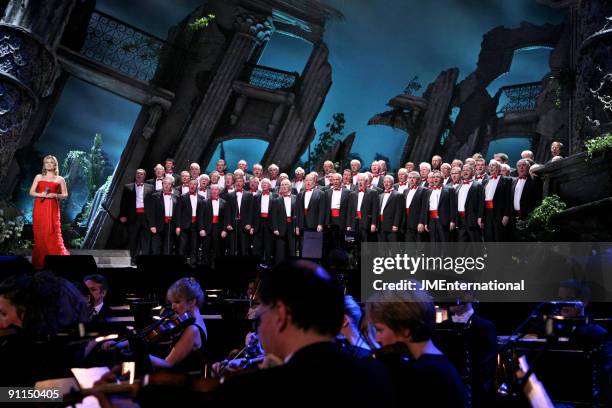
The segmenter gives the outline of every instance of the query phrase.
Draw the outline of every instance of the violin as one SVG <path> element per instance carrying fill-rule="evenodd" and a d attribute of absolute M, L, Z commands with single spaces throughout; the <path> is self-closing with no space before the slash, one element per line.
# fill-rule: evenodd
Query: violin
<path fill-rule="evenodd" d="M 162 339 L 170 337 L 178 333 L 182 330 L 195 322 L 195 317 L 193 313 L 189 311 L 182 314 L 173 314 L 163 319 L 154 327 L 140 333 L 138 337 L 142 338 L 146 343 L 151 344 L 158 342 Z"/>

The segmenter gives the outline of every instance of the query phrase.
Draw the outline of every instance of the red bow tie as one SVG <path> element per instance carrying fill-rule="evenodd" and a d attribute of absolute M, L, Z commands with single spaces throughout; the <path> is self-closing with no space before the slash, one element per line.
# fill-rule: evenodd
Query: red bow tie
<path fill-rule="evenodd" d="M 431 190 L 438 190 L 442 188 L 439 186 L 433 186 L 432 185 Z"/>
<path fill-rule="evenodd" d="M 167 194 L 165 191 L 164 195 L 172 195 L 172 193 L 171 192 L 167 192 Z"/>
<path fill-rule="evenodd" d="M 415 190 L 419 187 L 415 185 L 416 186 L 411 186 L 410 188 L 411 190 Z"/>
<path fill-rule="evenodd" d="M 472 182 L 468 180 L 467 180 L 462 183 L 464 184 L 469 184 Z"/>
<path fill-rule="evenodd" d="M 392 192 L 392 190 L 385 190 L 385 194 L 388 194 Z"/>
<path fill-rule="evenodd" d="M 364 193 L 365 191 L 365 189 L 359 189 L 359 192 Z"/>
<path fill-rule="evenodd" d="M 474 178 L 478 179 L 482 179 L 485 177 L 482 175 L 478 175 Z"/>
<path fill-rule="evenodd" d="M 189 187 L 189 186 L 188 182 L 187 184 L 182 184 L 182 187 Z"/>
<path fill-rule="evenodd" d="M 253 189 L 249 190 L 251 193 L 256 193 L 257 191 L 257 189 Z"/>
<path fill-rule="evenodd" d="M 269 192 L 262 192 L 262 195 L 269 195 Z"/>
<path fill-rule="evenodd" d="M 310 192 L 314 189 L 310 188 L 305 189 L 306 192 Z"/>
<path fill-rule="evenodd" d="M 354 176 L 358 175 L 358 172 L 352 172 L 351 174 Z"/>
<path fill-rule="evenodd" d="M 334 191 L 339 191 L 342 189 L 340 188 L 334 188 Z"/>
<path fill-rule="evenodd" d="M 218 201 L 218 198 L 213 198 L 212 201 Z"/>
<path fill-rule="evenodd" d="M 276 177 L 271 177 L 270 180 L 273 181 L 277 179 Z"/>
<path fill-rule="evenodd" d="M 289 197 L 292 195 L 290 193 L 287 193 L 283 194 L 283 197 Z"/>
<path fill-rule="evenodd" d="M 527 178 L 527 176 L 519 176 L 518 179 L 526 180 Z"/>
<path fill-rule="evenodd" d="M 156 181 L 163 181 L 163 178 L 156 178 Z"/>
<path fill-rule="evenodd" d="M 206 188 L 200 188 L 199 191 L 206 191 Z"/>
<path fill-rule="evenodd" d="M 243 190 L 244 189 L 238 189 L 234 190 L 237 192 L 241 192 L 242 194 Z"/>
<path fill-rule="evenodd" d="M 136 186 L 143 186 L 143 183 L 137 183 Z"/>
<path fill-rule="evenodd" d="M 496 180 L 497 178 L 497 176 L 491 176 L 489 177 L 493 180 Z"/>

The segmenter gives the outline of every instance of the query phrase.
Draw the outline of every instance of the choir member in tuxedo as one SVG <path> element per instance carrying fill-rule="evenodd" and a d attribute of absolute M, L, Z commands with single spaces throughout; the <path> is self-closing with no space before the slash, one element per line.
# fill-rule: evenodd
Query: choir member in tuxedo
<path fill-rule="evenodd" d="M 305 172 L 303 168 L 299 167 L 295 169 L 295 178 L 292 184 L 292 194 L 296 195 L 296 196 L 301 192 L 304 187 L 304 182 Z"/>
<path fill-rule="evenodd" d="M 451 170 L 451 180 L 450 187 L 452 187 L 456 190 L 457 190 L 461 187 L 462 179 L 462 169 L 459 167 L 453 167 Z"/>
<path fill-rule="evenodd" d="M 443 180 L 442 182 L 442 186 L 448 186 L 452 184 L 452 180 L 450 176 L 451 169 L 451 165 L 448 163 L 442 163 L 441 168 L 441 172 Z"/>
<path fill-rule="evenodd" d="M 295 195 L 291 194 L 291 182 L 287 179 L 281 181 L 279 193 L 279 196 L 272 201 L 272 214 L 271 218 L 275 244 L 275 263 L 280 263 L 285 259 L 296 255 L 297 227 L 297 200 Z"/>
<path fill-rule="evenodd" d="M 555 157 L 562 157 L 562 153 L 563 145 L 562 143 L 557 141 L 553 141 L 550 148 L 551 152 L 551 161 L 550 159 L 551 163 Z"/>
<path fill-rule="evenodd" d="M 262 258 L 263 262 L 268 265 L 271 265 L 274 254 L 273 227 L 271 217 L 272 203 L 276 196 L 271 190 L 270 179 L 264 178 L 260 183 L 262 191 L 255 197 L 253 220 L 254 235 L 254 253 Z"/>
<path fill-rule="evenodd" d="M 204 174 L 199 177 L 199 182 L 198 195 L 207 200 L 210 196 L 210 192 L 209 187 L 210 179 L 208 175 Z"/>
<path fill-rule="evenodd" d="M 442 177 L 440 171 L 432 171 L 432 186 L 424 193 L 421 214 L 421 221 L 418 227 L 419 231 L 425 230 L 429 235 L 430 242 L 448 242 L 449 238 L 450 232 L 454 230 L 457 222 L 457 207 L 456 194 L 453 189 L 445 188 L 441 186 Z"/>
<path fill-rule="evenodd" d="M 352 182 L 352 178 L 353 179 L 351 170 L 347 169 L 346 168 L 343 172 L 342 177 L 342 188 L 348 190 L 349 192 L 354 191 L 356 185 Z"/>
<path fill-rule="evenodd" d="M 331 228 L 331 233 L 332 237 L 331 241 L 335 248 L 339 246 L 341 241 L 343 232 L 346 230 L 348 213 L 348 200 L 350 193 L 350 191 L 342 187 L 342 176 L 338 173 L 336 173 L 331 176 L 332 185 L 325 192 L 325 225 L 329 225 Z"/>
<path fill-rule="evenodd" d="M 428 176 L 431 172 L 431 166 L 430 164 L 426 162 L 422 162 L 419 166 L 420 179 L 419 186 L 424 188 L 428 188 L 429 187 L 427 181 Z"/>
<path fill-rule="evenodd" d="M 533 161 L 535 161 L 535 157 L 533 152 L 529 150 L 525 150 L 521 152 L 521 159 L 527 159 Z"/>
<path fill-rule="evenodd" d="M 244 177 L 237 177 L 235 181 L 235 187 L 233 191 L 227 195 L 226 204 L 228 210 L 226 220 L 226 229 L 228 233 L 227 239 L 230 255 L 249 255 L 250 251 L 253 223 L 254 194 L 244 189 Z"/>
<path fill-rule="evenodd" d="M 157 164 L 154 168 L 154 178 L 148 180 L 145 182 L 153 186 L 154 186 L 154 191 L 158 191 L 162 190 L 162 183 L 163 179 L 165 176 L 165 168 L 161 164 Z"/>
<path fill-rule="evenodd" d="M 318 185 L 321 187 L 328 187 L 331 183 L 331 179 L 332 173 L 333 175 L 335 171 L 335 167 L 333 162 L 329 160 L 326 160 L 323 165 L 324 175 L 318 179 Z"/>
<path fill-rule="evenodd" d="M 191 180 L 190 173 L 187 171 L 182 171 L 180 174 L 180 184 L 176 187 L 176 191 L 179 196 L 186 194 L 189 192 L 189 184 L 190 178 Z"/>
<path fill-rule="evenodd" d="M 227 236 L 227 231 L 225 230 L 226 220 L 226 202 L 220 196 L 220 187 L 216 184 L 210 186 L 210 198 L 205 200 L 202 213 L 202 222 L 200 235 L 203 237 L 203 253 L 204 263 L 214 267 L 216 258 L 224 255 L 225 251 L 225 240 Z"/>
<path fill-rule="evenodd" d="M 408 178 L 409 172 L 404 168 L 400 168 L 397 174 L 398 178 L 398 182 L 394 184 L 394 189 L 399 192 L 397 193 L 403 194 L 405 190 L 409 187 Z"/>
<path fill-rule="evenodd" d="M 304 235 L 304 231 L 313 231 L 322 232 L 325 219 L 325 194 L 321 189 L 317 188 L 317 175 L 311 173 L 306 176 L 304 188 L 297 198 L 297 219 L 298 225 L 297 234 L 300 238 L 300 253 L 302 253 L 302 239 Z"/>
<path fill-rule="evenodd" d="M 243 172 L 244 180 L 245 185 L 248 185 L 249 180 L 251 176 L 248 172 L 248 165 L 246 161 L 244 160 L 240 160 L 237 165 L 237 169 L 241 170 Z"/>
<path fill-rule="evenodd" d="M 263 177 L 263 167 L 261 164 L 257 163 L 253 165 L 253 176 L 257 178 L 258 178 L 259 182 Z M 259 191 L 261 191 L 261 188 L 259 188 Z"/>
<path fill-rule="evenodd" d="M 181 178 L 180 180 L 180 175 L 175 172 L 175 162 L 173 158 L 166 158 L 164 163 L 165 171 L 164 177 L 169 176 L 173 177 L 174 182 L 173 183 L 174 187 L 180 184 Z"/>
<path fill-rule="evenodd" d="M 268 167 L 268 177 L 270 184 L 270 191 L 274 191 L 279 183 L 278 179 L 279 173 L 280 172 L 279 167 L 275 164 L 270 164 Z"/>
<path fill-rule="evenodd" d="M 252 176 L 249 181 L 249 191 L 253 196 L 261 191 L 260 186 L 260 180 L 257 176 Z"/>
<path fill-rule="evenodd" d="M 525 220 L 534 209 L 541 204 L 542 198 L 542 187 L 541 180 L 537 177 L 531 177 L 530 172 L 530 164 L 528 159 L 522 159 L 517 162 L 517 170 L 518 176 L 512 180 L 511 194 L 512 198 L 513 214 L 514 215 L 511 219 L 512 223 L 512 229 L 515 233 L 515 229 L 516 219 Z"/>
<path fill-rule="evenodd" d="M 483 221 L 484 213 L 484 189 L 481 183 L 473 180 L 473 170 L 471 166 L 465 165 L 462 171 L 462 182 L 460 187 L 456 190 L 457 198 L 458 222 L 457 224 L 458 242 L 482 242 L 482 230 L 484 227 Z"/>
<path fill-rule="evenodd" d="M 371 185 L 380 189 L 380 191 L 384 190 L 384 176 L 382 175 L 380 165 L 378 161 L 373 161 L 370 167 L 372 177 L 371 180 Z"/>
<path fill-rule="evenodd" d="M 150 242 L 149 224 L 144 212 L 151 206 L 150 198 L 154 191 L 154 187 L 150 184 L 144 183 L 146 172 L 144 169 L 137 169 L 135 176 L 135 182 L 124 185 L 121 199 L 119 220 L 122 224 L 127 225 L 128 235 L 128 243 L 133 263 L 137 254 L 149 254 Z"/>
<path fill-rule="evenodd" d="M 512 199 L 511 194 L 512 182 L 511 178 L 500 176 L 501 165 L 496 160 L 491 160 L 489 164 L 490 172 L 490 176 L 484 179 L 483 185 L 485 190 L 485 240 L 491 242 L 504 242 L 507 238 L 507 226 L 510 220 L 512 213 Z"/>
<path fill-rule="evenodd" d="M 402 195 L 393 189 L 394 179 L 391 175 L 384 176 L 384 191 L 379 196 L 378 229 L 378 238 L 379 242 L 397 242 L 399 229 L 401 225 L 402 215 Z"/>
<path fill-rule="evenodd" d="M 248 186 L 248 182 L 246 181 L 246 177 L 245 172 L 238 168 L 239 169 L 234 170 L 233 174 L 234 178 L 234 189 L 235 187 L 235 181 L 239 178 L 243 178 L 244 182 L 243 188 L 246 186 Z"/>
<path fill-rule="evenodd" d="M 476 164 L 476 163 L 474 159 L 472 158 L 466 158 L 465 160 L 465 164 L 472 166 L 475 170 Z"/>
<path fill-rule="evenodd" d="M 378 160 L 379 170 L 380 168 L 379 175 L 383 177 L 387 175 L 387 165 L 386 161 L 382 160 Z"/>
<path fill-rule="evenodd" d="M 162 191 L 154 193 L 151 197 L 151 203 L 150 210 L 145 209 L 145 211 L 152 236 L 152 253 L 156 255 L 161 254 L 167 255 L 173 254 L 175 242 L 177 221 L 177 210 L 179 199 L 178 195 L 173 188 L 173 177 L 167 175 L 162 182 Z"/>
<path fill-rule="evenodd" d="M 225 173 L 224 180 L 225 178 L 224 187 L 219 196 L 227 202 L 228 202 L 229 194 L 233 192 L 234 190 L 234 185 L 235 179 L 233 173 Z"/>
<path fill-rule="evenodd" d="M 272 191 L 276 194 L 278 195 L 280 191 L 280 184 L 281 184 L 283 180 L 289 180 L 289 178 L 287 174 L 285 173 L 280 173 L 277 178 L 277 182 L 275 187 Z"/>
<path fill-rule="evenodd" d="M 223 159 L 219 159 L 216 164 L 215 170 L 218 172 L 219 176 L 218 184 L 219 184 L 221 192 L 225 187 L 225 181 L 226 165 L 226 161 Z"/>
<path fill-rule="evenodd" d="M 351 180 L 352 184 L 357 185 L 357 178 L 359 173 L 361 169 L 361 163 L 358 159 L 354 159 L 350 161 Z"/>
<path fill-rule="evenodd" d="M 220 181 L 221 177 L 218 171 L 215 170 L 210 173 L 210 185 L 219 185 L 221 191 L 223 188 L 222 186 L 221 188 Z"/>
<path fill-rule="evenodd" d="M 419 185 L 420 179 L 420 174 L 415 171 L 409 173 L 408 177 L 409 183 L 409 188 L 404 191 L 402 196 L 403 200 L 403 213 L 402 230 L 404 234 L 404 242 L 421 242 L 422 238 L 422 232 L 419 232 L 418 227 L 420 221 L 424 195 L 427 190 Z"/>
<path fill-rule="evenodd" d="M 442 157 L 438 155 L 434 155 L 431 160 L 431 169 L 434 170 L 441 170 L 442 161 Z"/>
<path fill-rule="evenodd" d="M 510 166 L 508 164 L 503 163 L 501 166 L 500 174 L 503 176 L 507 177 L 511 177 L 512 170 Z"/>
<path fill-rule="evenodd" d="M 474 177 L 476 181 L 484 182 L 488 177 L 486 170 L 486 163 L 484 159 L 483 158 L 479 158 L 475 160 L 475 173 Z"/>
<path fill-rule="evenodd" d="M 415 171 L 416 168 L 414 163 L 412 162 L 406 162 L 404 167 L 409 173 L 413 171 Z"/>
<path fill-rule="evenodd" d="M 463 162 L 459 159 L 454 159 L 451 164 L 451 170 L 456 167 L 458 167 L 460 169 L 464 168 L 463 167 Z"/>
<path fill-rule="evenodd" d="M 189 168 L 190 178 L 191 179 L 198 179 L 201 174 L 201 172 L 200 165 L 197 163 L 191 163 Z"/>
<path fill-rule="evenodd" d="M 357 190 L 351 192 L 349 197 L 347 230 L 357 232 L 361 242 L 376 242 L 377 238 L 376 233 L 377 217 L 379 213 L 378 208 L 379 203 L 377 190 L 367 189 L 368 177 L 365 173 L 359 173 L 357 180 Z"/>
<path fill-rule="evenodd" d="M 198 215 L 203 215 L 203 208 L 205 199 L 198 194 L 198 179 L 191 179 L 189 182 L 189 192 L 179 197 L 179 204 L 177 208 L 177 220 L 176 232 L 179 236 L 178 254 L 186 257 L 191 264 L 196 262 L 200 242 L 199 235 L 200 227 L 204 221 L 200 220 L 198 223 Z"/>
<path fill-rule="evenodd" d="M 370 189 L 376 191 L 377 194 L 379 194 L 383 192 L 383 189 L 378 187 L 378 186 L 373 184 L 373 174 L 370 172 L 366 172 L 367 180 L 366 179 L 367 189 L 370 190 Z"/>

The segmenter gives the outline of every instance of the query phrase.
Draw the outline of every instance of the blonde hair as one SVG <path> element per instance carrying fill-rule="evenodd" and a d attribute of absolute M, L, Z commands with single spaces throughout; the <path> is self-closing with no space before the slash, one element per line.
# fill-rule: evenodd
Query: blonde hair
<path fill-rule="evenodd" d="M 192 277 L 187 277 L 178 280 L 172 284 L 168 290 L 167 295 L 168 298 L 175 298 L 179 300 L 183 300 L 188 301 L 194 299 L 198 307 L 201 307 L 204 302 L 204 294 L 199 283 Z"/>
<path fill-rule="evenodd" d="M 43 160 L 42 173 L 41 171 L 42 176 L 45 176 L 47 172 L 44 164 L 47 159 L 51 159 L 54 163 L 55 165 L 55 169 L 53 172 L 55 176 L 59 176 L 59 163 L 56 157 L 52 155 L 48 155 L 43 158 Z"/>

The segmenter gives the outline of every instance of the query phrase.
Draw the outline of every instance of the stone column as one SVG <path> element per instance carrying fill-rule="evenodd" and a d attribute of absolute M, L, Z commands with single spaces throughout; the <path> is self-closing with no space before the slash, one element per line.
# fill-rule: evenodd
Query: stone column
<path fill-rule="evenodd" d="M 3 183 L 14 154 L 20 143 L 21 136 L 38 104 L 40 98 L 47 95 L 54 82 L 58 63 L 55 52 L 76 0 L 11 0 L 6 8 L 4 15 L 0 21 L 0 183 Z"/>
<path fill-rule="evenodd" d="M 234 26 L 236 32 L 230 44 L 210 86 L 195 113 L 178 146 L 174 156 L 179 169 L 191 162 L 197 162 L 203 153 L 215 139 L 213 133 L 225 111 L 229 100 L 232 94 L 232 83 L 238 78 L 257 47 L 268 41 L 274 29 L 271 17 L 255 15 L 243 9 L 237 8 Z"/>

